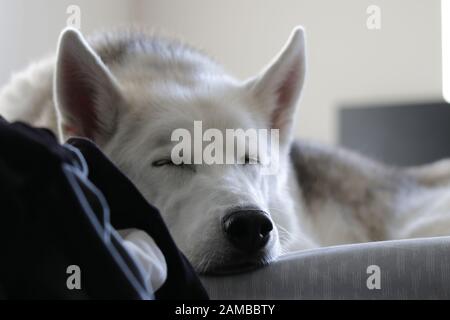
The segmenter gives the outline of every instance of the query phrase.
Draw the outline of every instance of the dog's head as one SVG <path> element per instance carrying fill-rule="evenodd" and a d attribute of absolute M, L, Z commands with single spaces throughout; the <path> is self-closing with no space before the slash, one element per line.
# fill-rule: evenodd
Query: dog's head
<path fill-rule="evenodd" d="M 159 208 L 177 244 L 200 273 L 221 273 L 239 271 L 265 264 L 279 255 L 290 240 L 288 232 L 296 222 L 288 184 L 289 153 L 295 109 L 304 82 L 305 68 L 304 31 L 297 27 L 280 55 L 259 75 L 245 82 L 240 82 L 225 74 L 217 65 L 191 49 L 158 49 L 150 52 L 138 51 L 106 65 L 76 30 L 68 30 L 63 33 L 60 43 L 55 79 L 55 93 L 61 136 L 84 136 L 93 139 L 131 179 L 150 202 Z M 236 149 L 243 140 L 236 141 L 236 147 L 227 148 L 227 142 L 223 140 L 223 146 L 211 152 L 211 142 L 217 143 L 220 136 L 227 138 L 227 129 L 255 129 L 262 133 L 266 129 L 278 129 L 279 148 L 250 148 L 244 145 L 240 156 Z M 181 142 L 173 137 L 180 130 L 191 135 L 189 139 L 192 143 L 179 154 L 186 160 L 197 157 L 201 159 L 209 145 L 211 155 L 230 156 L 235 162 L 220 165 L 220 156 L 216 162 L 175 161 L 172 155 Z M 269 157 L 278 170 L 269 175 L 264 170 L 264 164 Z"/>

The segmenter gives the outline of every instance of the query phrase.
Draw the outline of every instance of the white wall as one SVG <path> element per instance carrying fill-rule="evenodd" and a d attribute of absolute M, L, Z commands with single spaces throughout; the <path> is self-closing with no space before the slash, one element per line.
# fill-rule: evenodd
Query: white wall
<path fill-rule="evenodd" d="M 53 50 L 60 30 L 64 27 L 67 18 L 66 9 L 69 4 L 79 4 L 82 10 L 82 30 L 87 33 L 96 28 L 133 22 L 151 26 L 181 37 L 208 52 L 238 77 L 245 78 L 258 72 L 278 51 L 284 43 L 293 27 L 300 24 L 306 27 L 308 39 L 309 68 L 307 82 L 298 119 L 298 136 L 332 143 L 336 141 L 336 108 L 343 104 L 426 100 L 441 98 L 441 72 L 440 0 L 201 0 L 0 0 L 0 55 L 0 85 L 6 81 L 10 72 L 21 68 L 29 62 Z M 373 3 L 381 8 L 382 28 L 378 31 L 371 31 L 366 28 L 366 8 Z"/>
<path fill-rule="evenodd" d="M 450 104 L 450 0 L 441 0 L 441 18 L 442 30 L 441 34 L 442 40 L 442 68 L 443 76 L 442 74 L 443 90 L 443 95 L 445 100 Z"/>
<path fill-rule="evenodd" d="M 130 23 L 134 21 L 136 1 L 132 0 L 16 0 L 0 0 L 0 56 L 0 86 L 8 80 L 11 72 L 19 70 L 32 61 L 54 51 L 56 47 L 59 34 L 64 27 L 69 16 L 66 12 L 69 5 L 78 5 L 81 10 L 81 28 L 83 32 L 89 32 L 98 28 Z"/>
<path fill-rule="evenodd" d="M 309 64 L 308 77 L 298 121 L 298 135 L 332 143 L 336 141 L 336 108 L 342 104 L 425 100 L 441 98 L 441 49 L 440 26 L 440 0 L 226 0 L 141 0 L 141 18 L 149 24 L 169 31 L 184 38 L 209 52 L 225 65 L 235 75 L 244 78 L 255 73 L 273 57 L 285 42 L 292 28 L 299 24 L 306 27 L 308 38 Z M 366 29 L 366 8 L 373 4 L 381 8 L 381 29 L 377 31 Z"/>

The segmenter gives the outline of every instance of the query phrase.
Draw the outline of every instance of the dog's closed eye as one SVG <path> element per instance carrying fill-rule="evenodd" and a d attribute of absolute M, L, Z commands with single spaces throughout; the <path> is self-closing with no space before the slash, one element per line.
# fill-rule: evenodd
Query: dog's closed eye
<path fill-rule="evenodd" d="M 195 166 L 193 165 L 183 163 L 179 164 L 175 164 L 171 159 L 163 159 L 155 161 L 152 164 L 152 166 L 158 168 L 166 166 L 176 167 L 181 168 L 185 168 L 195 171 Z"/>
<path fill-rule="evenodd" d="M 251 156 L 247 154 L 247 156 L 246 154 L 244 160 L 243 164 L 245 165 L 254 164 L 259 164 L 261 163 L 258 156 Z"/>
<path fill-rule="evenodd" d="M 169 165 L 176 165 L 169 159 L 161 159 L 163 160 L 158 160 L 153 162 L 152 165 L 154 167 L 161 167 Z"/>

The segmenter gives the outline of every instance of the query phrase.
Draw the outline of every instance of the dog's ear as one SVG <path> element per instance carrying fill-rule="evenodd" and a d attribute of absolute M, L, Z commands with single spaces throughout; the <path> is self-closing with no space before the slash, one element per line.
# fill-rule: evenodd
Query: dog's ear
<path fill-rule="evenodd" d="M 70 136 L 80 136 L 89 138 L 100 144 L 104 143 L 111 135 L 116 125 L 120 105 L 122 101 L 116 80 L 97 54 L 91 49 L 79 31 L 69 28 L 62 32 L 59 44 L 55 76 L 55 103 L 57 107 L 60 135 L 63 140 Z"/>
<path fill-rule="evenodd" d="M 306 58 L 305 51 L 305 37 L 303 28 L 297 27 L 293 32 L 288 42 L 281 52 L 260 75 L 255 78 L 250 80 L 247 85 L 256 97 L 259 105 L 263 110 L 270 122 L 271 128 L 280 130 L 280 143 L 283 144 L 290 142 L 296 107 L 304 83 Z"/>

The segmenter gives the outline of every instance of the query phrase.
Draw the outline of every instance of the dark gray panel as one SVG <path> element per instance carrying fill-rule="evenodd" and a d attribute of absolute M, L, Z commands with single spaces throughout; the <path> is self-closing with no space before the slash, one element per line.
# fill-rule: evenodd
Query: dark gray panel
<path fill-rule="evenodd" d="M 414 165 L 427 163 L 450 156 L 450 105 L 440 102 L 435 103 L 427 103 L 389 106 L 349 107 L 342 108 L 339 113 L 339 142 L 342 146 L 352 149 L 390 164 L 401 165 Z"/>

